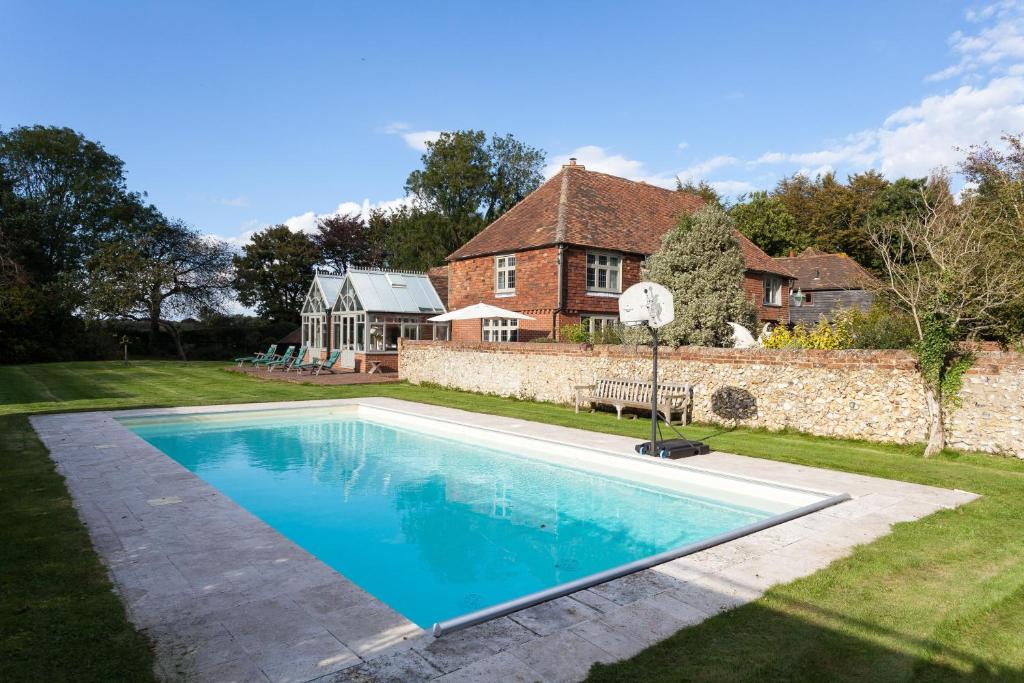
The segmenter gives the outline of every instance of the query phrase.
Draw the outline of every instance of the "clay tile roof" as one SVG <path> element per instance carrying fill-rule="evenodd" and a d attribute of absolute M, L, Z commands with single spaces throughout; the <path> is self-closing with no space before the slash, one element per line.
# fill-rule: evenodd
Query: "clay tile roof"
<path fill-rule="evenodd" d="M 875 278 L 865 269 L 853 259 L 843 253 L 827 254 L 809 247 L 798 256 L 774 259 L 792 271 L 797 280 L 796 287 L 806 291 L 846 289 L 864 289 L 875 282 Z"/>
<path fill-rule="evenodd" d="M 587 170 L 582 166 L 563 166 L 562 170 L 450 255 L 449 261 L 559 244 L 570 244 L 644 255 L 652 254 L 659 249 L 663 235 L 676 226 L 681 215 L 694 212 L 705 203 L 700 197 L 606 174 Z M 743 236 L 737 233 L 747 269 L 790 275 L 788 271 Z"/>
<path fill-rule="evenodd" d="M 758 247 L 748 238 L 738 231 L 734 231 L 739 245 L 744 262 L 748 270 L 764 272 L 781 275 L 791 278 L 795 277 L 792 271 L 782 264 L 779 259 L 774 259 Z"/>

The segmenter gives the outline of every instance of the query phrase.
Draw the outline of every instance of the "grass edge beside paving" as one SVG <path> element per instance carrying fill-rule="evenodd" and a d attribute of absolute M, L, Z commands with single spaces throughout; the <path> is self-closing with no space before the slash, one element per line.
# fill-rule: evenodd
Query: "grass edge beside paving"
<path fill-rule="evenodd" d="M 144 638 L 132 629 L 71 502 L 66 486 L 28 423 L 25 407 L 31 412 L 65 412 L 61 406 L 84 410 L 276 400 L 384 396 L 638 437 L 648 429 L 646 420 L 618 422 L 608 413 L 574 415 L 572 408 L 405 384 L 338 387 L 284 386 L 220 371 L 220 365 L 151 363 L 121 369 L 107 363 L 18 366 L 39 384 L 36 390 L 52 396 L 62 372 L 76 376 L 75 391 L 113 394 L 94 399 L 63 396 L 68 402 L 32 401 L 30 406 L 13 402 L 20 397 L 8 384 L 0 396 L 2 439 L 0 443 L 0 508 L 7 538 L 39 550 L 46 560 L 43 572 L 23 572 L 21 602 L 4 597 L 4 634 L 0 640 L 0 679 L 35 680 L 43 673 L 53 680 L 108 680 L 134 670 L 133 680 L 145 680 L 152 662 Z M 1003 543 L 1010 555 L 1021 551 L 1020 526 L 1005 521 L 1024 516 L 1020 506 L 1005 510 L 1007 498 L 1024 491 L 1024 465 L 983 455 L 950 452 L 930 461 L 919 458 L 920 448 L 826 439 L 804 435 L 698 425 L 685 430 L 690 437 L 705 438 L 719 450 L 827 468 L 975 491 L 986 496 L 970 511 L 944 511 L 920 521 L 895 527 L 893 533 L 810 577 L 771 590 L 763 599 L 686 630 L 624 662 L 594 668 L 594 680 L 728 680 L 745 677 L 722 662 L 725 653 L 746 664 L 746 678 L 800 680 L 822 675 L 824 664 L 802 671 L 763 656 L 763 647 L 743 652 L 742 643 L 763 644 L 765 629 L 789 641 L 791 652 L 804 652 L 800 666 L 822 660 L 812 643 L 848 661 L 843 673 L 877 674 L 853 646 L 879 637 L 868 629 L 850 628 L 816 608 L 829 604 L 831 594 L 863 593 L 859 599 L 870 603 L 878 582 L 861 585 L 883 566 L 897 575 L 936 565 L 934 534 L 963 533 L 958 517 L 965 514 L 985 517 L 985 537 L 956 549 L 977 553 L 979 543 Z M 978 558 L 1002 567 L 986 580 L 954 554 L 945 553 L 934 576 L 918 579 L 928 600 L 952 580 L 974 587 L 982 594 L 985 610 L 973 604 L 937 624 L 917 614 L 914 621 L 930 625 L 928 633 L 904 633 L 888 644 L 892 671 L 903 670 L 902 681 L 924 673 L 939 681 L 972 668 L 996 675 L 1021 672 L 1021 646 L 1003 637 L 1020 631 L 1017 613 L 1024 613 L 1024 574 L 1005 552 Z M 10 478 L 14 451 L 32 454 L 19 477 Z M 966 640 L 983 654 L 966 656 L 945 643 Z M 29 601 L 44 607 L 27 620 L 23 611 Z M 6 559 L 0 565 L 5 585 L 13 585 Z M 12 519 L 30 538 L 11 535 Z M 868 609 L 867 620 L 893 621 Z M 68 553 L 53 550 L 72 548 L 75 560 L 66 568 Z M 73 581 L 57 581 L 71 571 L 77 572 Z M 11 379 L 0 366 L 0 384 Z M 104 386 L 113 376 L 118 392 Z M 126 390 L 136 385 L 145 395 Z M 17 632 L 8 627 L 29 623 Z M 102 648 L 105 656 L 89 658 Z"/>

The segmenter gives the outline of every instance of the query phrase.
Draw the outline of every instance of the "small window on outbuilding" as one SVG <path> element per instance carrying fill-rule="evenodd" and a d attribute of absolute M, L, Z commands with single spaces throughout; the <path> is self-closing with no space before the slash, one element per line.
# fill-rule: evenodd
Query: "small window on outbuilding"
<path fill-rule="evenodd" d="M 763 280 L 764 284 L 763 304 L 766 306 L 781 306 L 782 302 L 782 279 L 774 276 L 765 275 Z"/>

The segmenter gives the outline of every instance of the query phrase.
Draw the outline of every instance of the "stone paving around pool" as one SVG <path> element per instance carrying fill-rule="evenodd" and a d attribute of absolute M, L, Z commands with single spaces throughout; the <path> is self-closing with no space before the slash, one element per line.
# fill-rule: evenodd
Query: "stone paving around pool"
<path fill-rule="evenodd" d="M 971 502 L 973 494 L 720 453 L 687 459 L 684 466 L 760 479 L 803 488 L 849 493 L 853 500 L 686 557 L 436 639 L 293 543 L 115 421 L 114 416 L 128 416 L 361 404 L 382 407 L 516 434 L 576 443 L 580 446 L 630 454 L 634 439 L 382 398 L 48 415 L 30 418 L 65 478 L 76 506 L 132 620 L 155 643 L 157 674 L 165 680 L 353 683 L 375 681 L 576 681 L 585 677 L 591 664 L 628 658 L 682 628 L 759 597 L 771 586 L 811 574 L 851 552 L 852 548 L 889 533 L 891 525 Z"/>

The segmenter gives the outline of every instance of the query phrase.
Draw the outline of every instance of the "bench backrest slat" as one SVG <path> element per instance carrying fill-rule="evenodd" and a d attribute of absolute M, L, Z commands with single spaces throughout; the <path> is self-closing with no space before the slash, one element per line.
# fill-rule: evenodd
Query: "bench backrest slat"
<path fill-rule="evenodd" d="M 631 380 L 616 378 L 601 378 L 596 381 L 594 394 L 599 397 L 636 403 L 649 403 L 651 398 L 651 381 Z M 659 392 L 689 394 L 692 389 L 689 384 L 669 383 L 658 382 Z"/>

